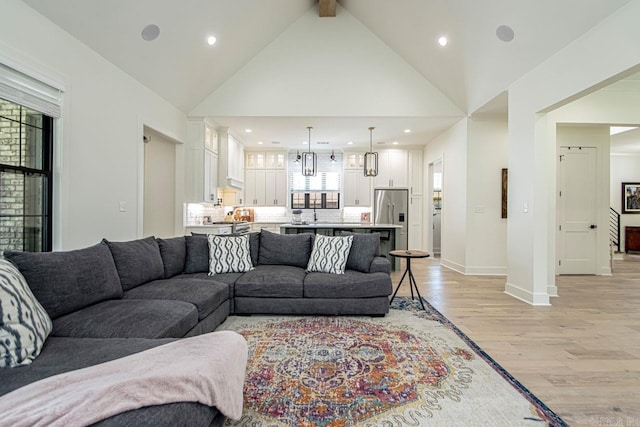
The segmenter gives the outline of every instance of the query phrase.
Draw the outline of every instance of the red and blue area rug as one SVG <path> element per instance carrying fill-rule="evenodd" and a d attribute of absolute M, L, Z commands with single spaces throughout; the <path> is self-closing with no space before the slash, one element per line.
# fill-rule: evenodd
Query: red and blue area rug
<path fill-rule="evenodd" d="M 246 338 L 249 348 L 249 360 L 245 379 L 243 417 L 237 422 L 227 421 L 227 425 L 248 426 L 399 426 L 564 426 L 568 425 L 508 373 L 445 317 L 425 301 L 426 311 L 421 309 L 418 302 L 405 297 L 396 297 L 389 314 L 383 318 L 308 316 L 273 316 L 229 317 L 220 329 L 234 330 Z"/>

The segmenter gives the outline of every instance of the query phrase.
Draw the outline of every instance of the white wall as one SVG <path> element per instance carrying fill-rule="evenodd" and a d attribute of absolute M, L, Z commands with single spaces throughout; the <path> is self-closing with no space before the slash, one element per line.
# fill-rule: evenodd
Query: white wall
<path fill-rule="evenodd" d="M 507 256 L 506 252 L 507 226 L 507 219 L 501 218 L 501 207 L 502 169 L 507 167 L 508 160 L 507 145 L 507 120 L 469 119 L 467 155 L 467 202 L 466 274 L 483 274 L 506 275 Z"/>
<path fill-rule="evenodd" d="M 552 246 L 555 241 L 554 196 L 555 188 L 553 167 L 556 147 L 554 134 L 544 111 L 560 104 L 571 98 L 578 98 L 606 80 L 635 66 L 640 63 L 640 28 L 637 24 L 637 18 L 640 14 L 640 0 L 633 0 L 605 20 L 511 85 L 509 89 L 509 167 L 510 173 L 508 235 L 508 274 L 505 292 L 534 305 L 549 305 L 549 288 L 555 286 L 554 266 L 556 254 Z"/>
<path fill-rule="evenodd" d="M 466 244 L 467 226 L 466 222 L 467 200 L 467 138 L 468 120 L 465 118 L 436 138 L 425 147 L 424 156 L 424 164 L 428 165 L 442 159 L 443 177 L 443 186 L 441 220 L 441 264 L 447 267 L 464 273 L 466 264 Z M 430 242 L 432 234 L 431 222 L 427 221 L 426 239 Z"/>
<path fill-rule="evenodd" d="M 59 249 L 72 249 L 96 243 L 104 237 L 114 240 L 133 239 L 142 234 L 141 190 L 142 176 L 142 128 L 146 124 L 174 139 L 184 142 L 186 130 L 186 116 L 174 107 L 20 1 L 0 0 L 0 58 L 19 64 L 24 70 L 31 69 L 60 83 L 65 90 L 62 122 L 58 122 L 62 129 L 57 140 L 55 214 L 54 248 Z M 127 212 L 119 212 L 119 202 L 126 202 Z"/>

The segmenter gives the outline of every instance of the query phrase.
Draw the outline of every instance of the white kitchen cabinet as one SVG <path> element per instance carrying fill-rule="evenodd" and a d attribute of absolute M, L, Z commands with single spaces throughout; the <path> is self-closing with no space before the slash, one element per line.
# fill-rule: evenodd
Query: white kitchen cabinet
<path fill-rule="evenodd" d="M 280 206 L 287 207 L 287 179 L 286 170 L 276 169 L 265 170 L 265 198 L 266 206 Z"/>
<path fill-rule="evenodd" d="M 344 152 L 344 169 L 358 169 L 364 172 L 364 152 Z"/>
<path fill-rule="evenodd" d="M 365 177 L 362 169 L 346 169 L 344 172 L 344 207 L 367 207 L 371 206 L 371 178 Z"/>
<path fill-rule="evenodd" d="M 408 154 L 406 150 L 396 149 L 389 149 L 378 152 L 378 175 L 374 178 L 374 188 L 401 187 L 408 188 Z"/>
<path fill-rule="evenodd" d="M 265 169 L 286 169 L 286 165 L 287 153 L 285 152 L 265 152 Z"/>
<path fill-rule="evenodd" d="M 423 151 L 420 149 L 413 149 L 409 151 L 409 191 L 409 196 L 412 197 L 422 196 L 423 192 L 423 184 L 424 176 L 423 169 Z"/>
<path fill-rule="evenodd" d="M 245 157 L 246 157 L 245 164 L 246 169 L 264 169 L 266 164 L 265 159 L 265 152 L 246 152 Z"/>
<path fill-rule="evenodd" d="M 266 206 L 266 196 L 265 192 L 266 172 L 265 170 L 246 169 L 245 174 L 244 205 L 249 206 Z"/>
<path fill-rule="evenodd" d="M 409 249 L 413 249 L 424 250 L 423 225 L 423 197 L 418 195 L 409 196 L 410 202 L 409 206 L 408 243 Z"/>
<path fill-rule="evenodd" d="M 204 177 L 203 181 L 204 189 L 204 200 L 210 202 L 217 203 L 218 196 L 217 193 L 217 187 L 218 173 L 217 169 L 218 165 L 218 158 L 215 153 L 205 148 L 204 153 Z"/>
<path fill-rule="evenodd" d="M 245 157 L 243 144 L 230 133 L 227 128 L 219 132 L 219 151 L 218 182 L 221 187 L 240 189 L 244 188 L 244 169 Z"/>
<path fill-rule="evenodd" d="M 215 129 L 203 119 L 191 119 L 188 121 L 187 134 L 186 156 L 187 166 L 186 201 L 191 202 L 217 202 L 217 197 L 218 177 L 217 173 L 218 167 L 218 157 L 215 152 L 208 147 L 214 148 L 218 145 L 213 143 L 214 138 L 217 142 L 217 133 Z"/>

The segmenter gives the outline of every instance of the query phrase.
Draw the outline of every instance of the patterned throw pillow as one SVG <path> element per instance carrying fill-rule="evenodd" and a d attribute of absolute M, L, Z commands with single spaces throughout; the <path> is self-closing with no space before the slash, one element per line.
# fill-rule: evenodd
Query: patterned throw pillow
<path fill-rule="evenodd" d="M 16 267 L 5 259 L 0 259 L 0 368 L 12 367 L 30 364 L 40 353 L 47 337 L 52 329 L 52 322 L 44 309 L 36 299 L 30 289 L 24 277 Z"/>
<path fill-rule="evenodd" d="M 223 237 L 215 235 L 208 235 L 209 255 L 209 275 L 224 273 L 239 272 L 245 272 L 253 269 L 250 250 L 249 235 Z"/>
<path fill-rule="evenodd" d="M 339 274 L 344 274 L 347 261 L 353 241 L 353 236 L 330 236 L 316 235 L 312 251 L 307 268 L 307 272 L 319 272 Z"/>

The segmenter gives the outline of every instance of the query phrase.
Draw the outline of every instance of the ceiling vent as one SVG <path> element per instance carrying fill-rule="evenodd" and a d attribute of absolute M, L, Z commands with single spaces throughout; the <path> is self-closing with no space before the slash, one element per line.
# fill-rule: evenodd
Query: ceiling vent
<path fill-rule="evenodd" d="M 317 141 L 317 144 L 320 145 L 328 145 L 331 143 L 328 141 Z"/>

